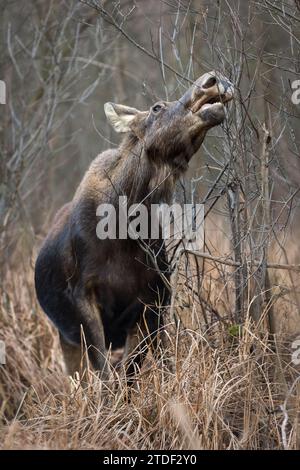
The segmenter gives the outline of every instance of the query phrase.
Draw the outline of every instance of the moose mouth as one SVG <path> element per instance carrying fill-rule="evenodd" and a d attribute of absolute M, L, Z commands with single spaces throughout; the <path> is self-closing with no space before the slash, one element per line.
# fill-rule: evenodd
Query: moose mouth
<path fill-rule="evenodd" d="M 212 97 L 203 96 L 192 106 L 191 111 L 196 114 L 197 113 L 213 108 L 228 106 L 228 104 L 233 98 L 233 94 L 227 92 L 227 93 L 220 95 L 219 95 Z"/>

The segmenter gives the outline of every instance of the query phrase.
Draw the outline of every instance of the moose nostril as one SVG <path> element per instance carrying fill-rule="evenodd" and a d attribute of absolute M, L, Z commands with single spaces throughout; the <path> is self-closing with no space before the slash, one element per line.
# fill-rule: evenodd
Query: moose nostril
<path fill-rule="evenodd" d="M 212 76 L 206 81 L 206 82 L 203 86 L 204 89 L 207 89 L 212 87 L 216 85 L 217 81 L 216 77 Z"/>

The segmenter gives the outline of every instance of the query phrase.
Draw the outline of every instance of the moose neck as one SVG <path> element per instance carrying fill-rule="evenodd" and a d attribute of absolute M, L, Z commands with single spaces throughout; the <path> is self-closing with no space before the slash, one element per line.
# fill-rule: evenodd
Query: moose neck
<path fill-rule="evenodd" d="M 118 195 L 122 195 L 127 196 L 129 205 L 143 202 L 146 206 L 154 203 L 169 202 L 172 198 L 174 192 L 176 180 L 181 176 L 182 170 L 161 161 L 158 155 L 157 162 L 151 161 L 146 154 L 143 143 L 132 134 L 125 137 L 119 149 L 120 155 L 118 170 L 115 174 L 113 184 L 118 190 Z"/>

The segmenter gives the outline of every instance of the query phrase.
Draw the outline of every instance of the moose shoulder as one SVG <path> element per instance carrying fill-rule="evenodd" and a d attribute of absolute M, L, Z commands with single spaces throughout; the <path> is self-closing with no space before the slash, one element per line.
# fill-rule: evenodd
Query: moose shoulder
<path fill-rule="evenodd" d="M 169 302 L 169 292 L 164 279 L 168 278 L 168 269 L 162 240 L 148 240 L 147 242 L 155 256 L 155 266 L 150 255 L 138 241 L 130 238 L 100 239 L 95 232 L 98 221 L 96 213 L 99 205 L 112 204 L 119 213 L 119 196 L 126 196 L 129 205 L 142 203 L 146 206 L 171 201 L 176 181 L 187 168 L 190 159 L 201 145 L 208 129 L 223 122 L 225 115 L 224 104 L 233 98 L 233 85 L 219 73 L 211 72 L 199 78 L 189 90 L 176 102 L 157 102 L 147 111 L 142 112 L 130 107 L 109 103 L 105 105 L 106 116 L 116 131 L 126 134 L 119 148 L 103 152 L 92 162 L 76 192 L 74 198 L 59 211 L 37 258 L 35 270 L 35 283 L 37 296 L 42 308 L 58 329 L 67 370 L 71 375 L 80 368 L 82 330 L 84 335 L 91 364 L 105 379 L 107 375 L 106 352 L 108 347 L 117 348 L 125 346 L 124 360 L 128 361 L 127 373 L 130 378 L 134 370 L 134 363 L 141 365 L 149 346 L 154 352 L 158 350 L 158 331 L 163 328 L 163 313 Z"/>

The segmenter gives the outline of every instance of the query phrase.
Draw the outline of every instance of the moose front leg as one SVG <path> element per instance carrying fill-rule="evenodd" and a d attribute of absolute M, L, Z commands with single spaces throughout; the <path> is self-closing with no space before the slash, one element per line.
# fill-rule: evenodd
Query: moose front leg
<path fill-rule="evenodd" d="M 77 302 L 80 314 L 80 320 L 83 331 L 85 344 L 87 348 L 88 356 L 95 371 L 99 372 L 102 379 L 108 379 L 109 375 L 109 370 L 107 360 L 107 353 L 105 341 L 105 334 L 100 310 L 95 300 L 94 294 L 90 295 L 91 296 L 79 298 Z"/>
<path fill-rule="evenodd" d="M 123 363 L 126 371 L 127 383 L 130 387 L 133 384 L 136 367 L 141 368 L 145 358 L 149 349 L 151 350 L 155 358 L 157 358 L 161 352 L 161 344 L 159 332 L 163 327 L 163 318 L 160 312 L 154 311 L 146 307 L 140 319 L 129 333 L 126 340 Z"/>
<path fill-rule="evenodd" d="M 85 375 L 85 371 L 87 367 L 86 361 L 81 347 L 80 345 L 71 344 L 71 343 L 67 341 L 61 333 L 59 333 L 60 344 L 62 350 L 65 367 L 65 372 L 66 370 L 67 375 L 74 377 L 75 373 L 78 372 L 80 377 L 82 377 Z"/>
<path fill-rule="evenodd" d="M 77 371 L 81 374 L 86 366 L 86 357 L 84 357 L 85 346 L 90 361 L 94 370 L 97 371 L 102 379 L 108 379 L 109 375 L 109 370 L 106 358 L 105 334 L 101 316 L 101 312 L 92 291 L 87 292 L 78 288 L 73 292 L 72 303 L 64 295 L 61 304 L 65 307 L 63 316 L 61 316 L 58 325 L 60 332 L 60 341 L 68 374 L 72 375 Z"/>

